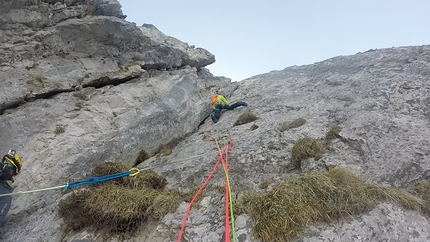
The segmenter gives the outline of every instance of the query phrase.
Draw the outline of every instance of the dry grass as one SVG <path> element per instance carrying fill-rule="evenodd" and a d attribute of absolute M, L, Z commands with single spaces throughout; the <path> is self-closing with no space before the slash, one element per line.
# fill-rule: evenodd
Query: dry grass
<path fill-rule="evenodd" d="M 87 15 L 93 15 L 94 7 L 91 5 L 87 5 L 86 12 Z"/>
<path fill-rule="evenodd" d="M 327 144 L 330 144 L 331 140 L 335 139 L 340 137 L 339 134 L 341 131 L 342 130 L 340 126 L 335 126 L 331 128 L 327 133 L 325 139 Z"/>
<path fill-rule="evenodd" d="M 257 120 L 258 118 L 255 114 L 251 112 L 247 112 L 240 115 L 236 121 L 233 126 L 241 125 L 244 124 Z"/>
<path fill-rule="evenodd" d="M 160 219 L 166 214 L 173 211 L 177 208 L 181 201 L 187 201 L 191 195 L 188 193 L 183 194 L 177 190 L 163 190 L 167 183 L 165 178 L 160 177 L 152 170 L 142 172 L 134 177 L 124 177 L 101 183 L 96 186 L 91 186 L 85 189 L 76 191 L 72 194 L 61 201 L 59 205 L 60 214 L 65 220 L 72 230 L 78 230 L 88 227 L 92 227 L 98 229 L 108 229 L 112 232 L 133 232 L 149 218 Z M 131 168 L 121 163 L 113 162 L 107 162 L 96 166 L 92 172 L 92 176 L 100 176 L 114 174 L 118 172 L 129 170 Z"/>
<path fill-rule="evenodd" d="M 35 78 L 36 81 L 39 82 L 42 87 L 46 86 L 45 85 L 44 81 L 45 79 L 46 78 L 42 75 L 36 75 Z"/>
<path fill-rule="evenodd" d="M 162 144 L 160 145 L 155 153 L 158 157 L 163 156 L 167 156 L 171 154 L 173 150 L 182 140 L 183 139 L 173 139 L 173 140 L 166 144 Z"/>
<path fill-rule="evenodd" d="M 136 165 L 139 164 L 144 161 L 150 158 L 151 158 L 151 156 L 148 152 L 143 149 L 141 149 L 139 153 L 137 158 L 136 159 L 135 163 Z"/>
<path fill-rule="evenodd" d="M 430 192 L 430 181 L 428 180 L 421 180 L 413 184 L 413 185 L 409 190 L 411 193 L 423 199 L 425 203 L 425 205 L 422 209 L 422 211 L 425 215 L 430 216 L 430 195 L 429 190 Z"/>
<path fill-rule="evenodd" d="M 427 206 L 422 199 L 416 197 L 404 190 L 397 189 L 368 182 L 360 177 L 345 169 L 335 168 L 327 172 L 316 171 L 305 174 L 296 179 L 281 183 L 274 187 L 271 191 L 261 194 L 246 194 L 242 202 L 237 205 L 237 211 L 242 213 L 245 209 L 250 215 L 254 222 L 254 232 L 256 236 L 264 241 L 289 241 L 298 236 L 308 224 L 321 220 L 330 221 L 341 219 L 346 219 L 352 216 L 369 210 L 374 205 L 381 201 L 391 201 L 410 209 L 420 210 L 423 206 Z"/>
<path fill-rule="evenodd" d="M 167 180 L 165 178 L 161 177 L 155 172 L 152 170 L 145 170 L 140 173 L 134 177 L 130 177 L 128 176 L 108 181 L 100 185 L 105 185 L 108 183 L 110 183 L 133 189 L 140 189 L 148 187 L 154 189 L 164 189 L 167 184 Z M 91 176 L 102 176 L 114 174 L 122 171 L 126 171 L 130 169 L 130 167 L 122 163 L 116 162 L 106 162 L 98 165 L 92 170 Z"/>
<path fill-rule="evenodd" d="M 148 69 L 147 71 L 149 79 L 150 78 L 160 75 L 159 74 L 161 73 L 156 69 Z"/>
<path fill-rule="evenodd" d="M 152 217 L 156 219 L 160 219 L 165 215 L 170 212 L 174 212 L 178 206 L 179 206 L 180 202 L 184 200 L 184 194 L 183 194 L 177 190 L 169 190 L 162 193 L 160 193 L 153 201 L 151 205 L 148 209 L 148 213 L 151 214 Z"/>
<path fill-rule="evenodd" d="M 285 122 L 280 125 L 279 129 L 281 132 L 295 128 L 299 127 L 303 125 L 308 121 L 304 120 L 306 119 L 300 118 L 290 122 Z"/>
<path fill-rule="evenodd" d="M 58 135 L 65 132 L 65 127 L 60 125 L 57 125 L 54 132 L 56 136 L 57 135 Z"/>
<path fill-rule="evenodd" d="M 214 185 L 212 189 L 215 191 L 216 191 L 221 194 L 225 194 L 225 188 L 224 186 L 216 185 L 215 187 Z"/>
<path fill-rule="evenodd" d="M 77 231 L 91 225 L 92 221 L 87 218 L 88 214 L 87 214 L 85 209 L 83 209 L 86 199 L 90 193 L 88 190 L 80 190 L 78 191 L 73 191 L 67 198 L 62 200 L 59 204 L 59 214 L 69 226 L 73 230 Z"/>
<path fill-rule="evenodd" d="M 139 227 L 142 223 L 146 221 L 147 216 L 146 211 L 152 204 L 154 200 L 158 195 L 159 191 L 150 188 L 134 189 L 127 188 L 114 184 L 107 184 L 99 187 L 92 191 L 90 195 L 86 199 L 84 203 L 84 208 L 91 220 L 93 220 L 98 229 L 106 228 L 113 232 L 118 232 L 133 231 Z"/>
<path fill-rule="evenodd" d="M 173 147 L 171 147 L 167 144 L 161 144 L 158 148 L 156 152 L 154 153 L 158 156 L 156 157 L 166 156 L 170 155 L 172 153 L 173 149 Z"/>
<path fill-rule="evenodd" d="M 260 189 L 267 189 L 271 183 L 272 183 L 274 182 L 270 179 L 267 179 L 263 181 L 259 186 Z"/>
<path fill-rule="evenodd" d="M 292 149 L 292 162 L 295 168 L 300 168 L 301 166 L 301 162 L 303 159 L 310 158 L 315 158 L 315 160 L 319 160 L 323 155 L 324 154 L 326 149 L 324 145 L 321 141 L 308 137 L 298 139 Z"/>

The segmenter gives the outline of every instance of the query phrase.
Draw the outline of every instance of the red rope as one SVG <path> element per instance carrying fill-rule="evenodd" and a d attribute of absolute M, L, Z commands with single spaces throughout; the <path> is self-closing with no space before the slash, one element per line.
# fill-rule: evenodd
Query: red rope
<path fill-rule="evenodd" d="M 207 178 L 199 189 L 196 193 L 188 206 L 188 208 L 184 217 L 180 232 L 179 233 L 177 240 L 177 242 L 180 242 L 184 231 L 187 219 L 191 209 L 193 203 L 204 188 L 212 176 L 216 169 L 219 163 L 222 159 L 222 156 L 220 156 L 217 161 L 215 165 Z M 229 144 L 225 149 L 227 151 L 228 147 L 229 149 Z"/>
<path fill-rule="evenodd" d="M 229 196 L 228 177 L 227 175 L 226 177 L 225 192 L 225 228 L 225 240 L 226 242 L 230 242 L 230 228 L 229 209 Z M 225 163 L 225 170 L 227 174 L 228 175 L 228 149 L 225 149 L 226 160 Z M 229 148 L 230 147 L 230 143 L 226 146 Z"/>
<path fill-rule="evenodd" d="M 219 147 L 219 145 L 216 139 L 212 136 L 209 136 L 213 138 L 214 138 L 215 142 L 216 142 L 219 155 L 220 158 L 225 172 L 226 178 L 226 209 L 225 207 L 226 213 L 225 232 L 225 240 L 226 242 L 230 242 L 230 233 L 229 212 L 230 192 L 229 185 L 228 166 L 228 160 L 224 161 L 222 152 L 221 151 Z M 228 159 L 228 150 L 231 146 L 231 145 L 229 142 L 225 149 L 226 158 Z"/>

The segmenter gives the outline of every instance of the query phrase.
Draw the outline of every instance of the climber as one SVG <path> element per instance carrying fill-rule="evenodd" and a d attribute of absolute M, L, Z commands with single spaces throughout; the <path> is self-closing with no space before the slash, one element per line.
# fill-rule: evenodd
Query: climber
<path fill-rule="evenodd" d="M 14 180 L 13 177 L 19 173 L 22 165 L 22 161 L 19 155 L 13 150 L 9 150 L 9 152 L 5 155 L 3 157 L 0 163 L 0 194 L 12 193 L 13 189 L 13 184 Z M 11 206 L 12 200 L 12 196 L 8 196 L 0 197 L 0 225 L 1 225 L 7 214 Z"/>
<path fill-rule="evenodd" d="M 211 99 L 212 105 L 212 112 L 210 116 L 213 122 L 217 123 L 220 117 L 222 109 L 231 110 L 235 109 L 236 107 L 243 106 L 247 106 L 246 102 L 239 101 L 230 105 L 226 98 L 218 91 L 217 92 L 217 93 L 213 95 Z"/>

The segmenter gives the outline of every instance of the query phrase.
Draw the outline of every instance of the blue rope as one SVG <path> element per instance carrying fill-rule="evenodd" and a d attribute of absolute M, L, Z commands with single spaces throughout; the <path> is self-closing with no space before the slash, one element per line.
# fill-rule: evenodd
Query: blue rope
<path fill-rule="evenodd" d="M 132 173 L 129 171 L 124 171 L 122 172 L 121 172 L 110 175 L 95 177 L 90 177 L 81 181 L 69 182 L 62 191 L 63 192 L 70 188 L 74 188 L 80 186 L 93 185 L 102 182 L 110 180 L 127 176 L 128 176 Z"/>

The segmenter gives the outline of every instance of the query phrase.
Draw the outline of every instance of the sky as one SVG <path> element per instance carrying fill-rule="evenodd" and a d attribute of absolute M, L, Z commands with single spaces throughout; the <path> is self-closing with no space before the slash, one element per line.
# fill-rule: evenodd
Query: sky
<path fill-rule="evenodd" d="M 214 76 L 224 76 L 238 81 L 275 70 L 281 70 L 290 66 L 311 64 L 341 55 L 346 56 L 369 50 L 405 46 L 430 45 L 430 0 L 424 0 L 300 0 L 226 0 L 206 1 L 184 0 L 119 0 L 127 21 L 134 22 L 139 26 L 145 23 L 152 24 L 163 33 L 195 46 L 203 48 L 215 55 L 216 62 L 206 67 Z"/>

